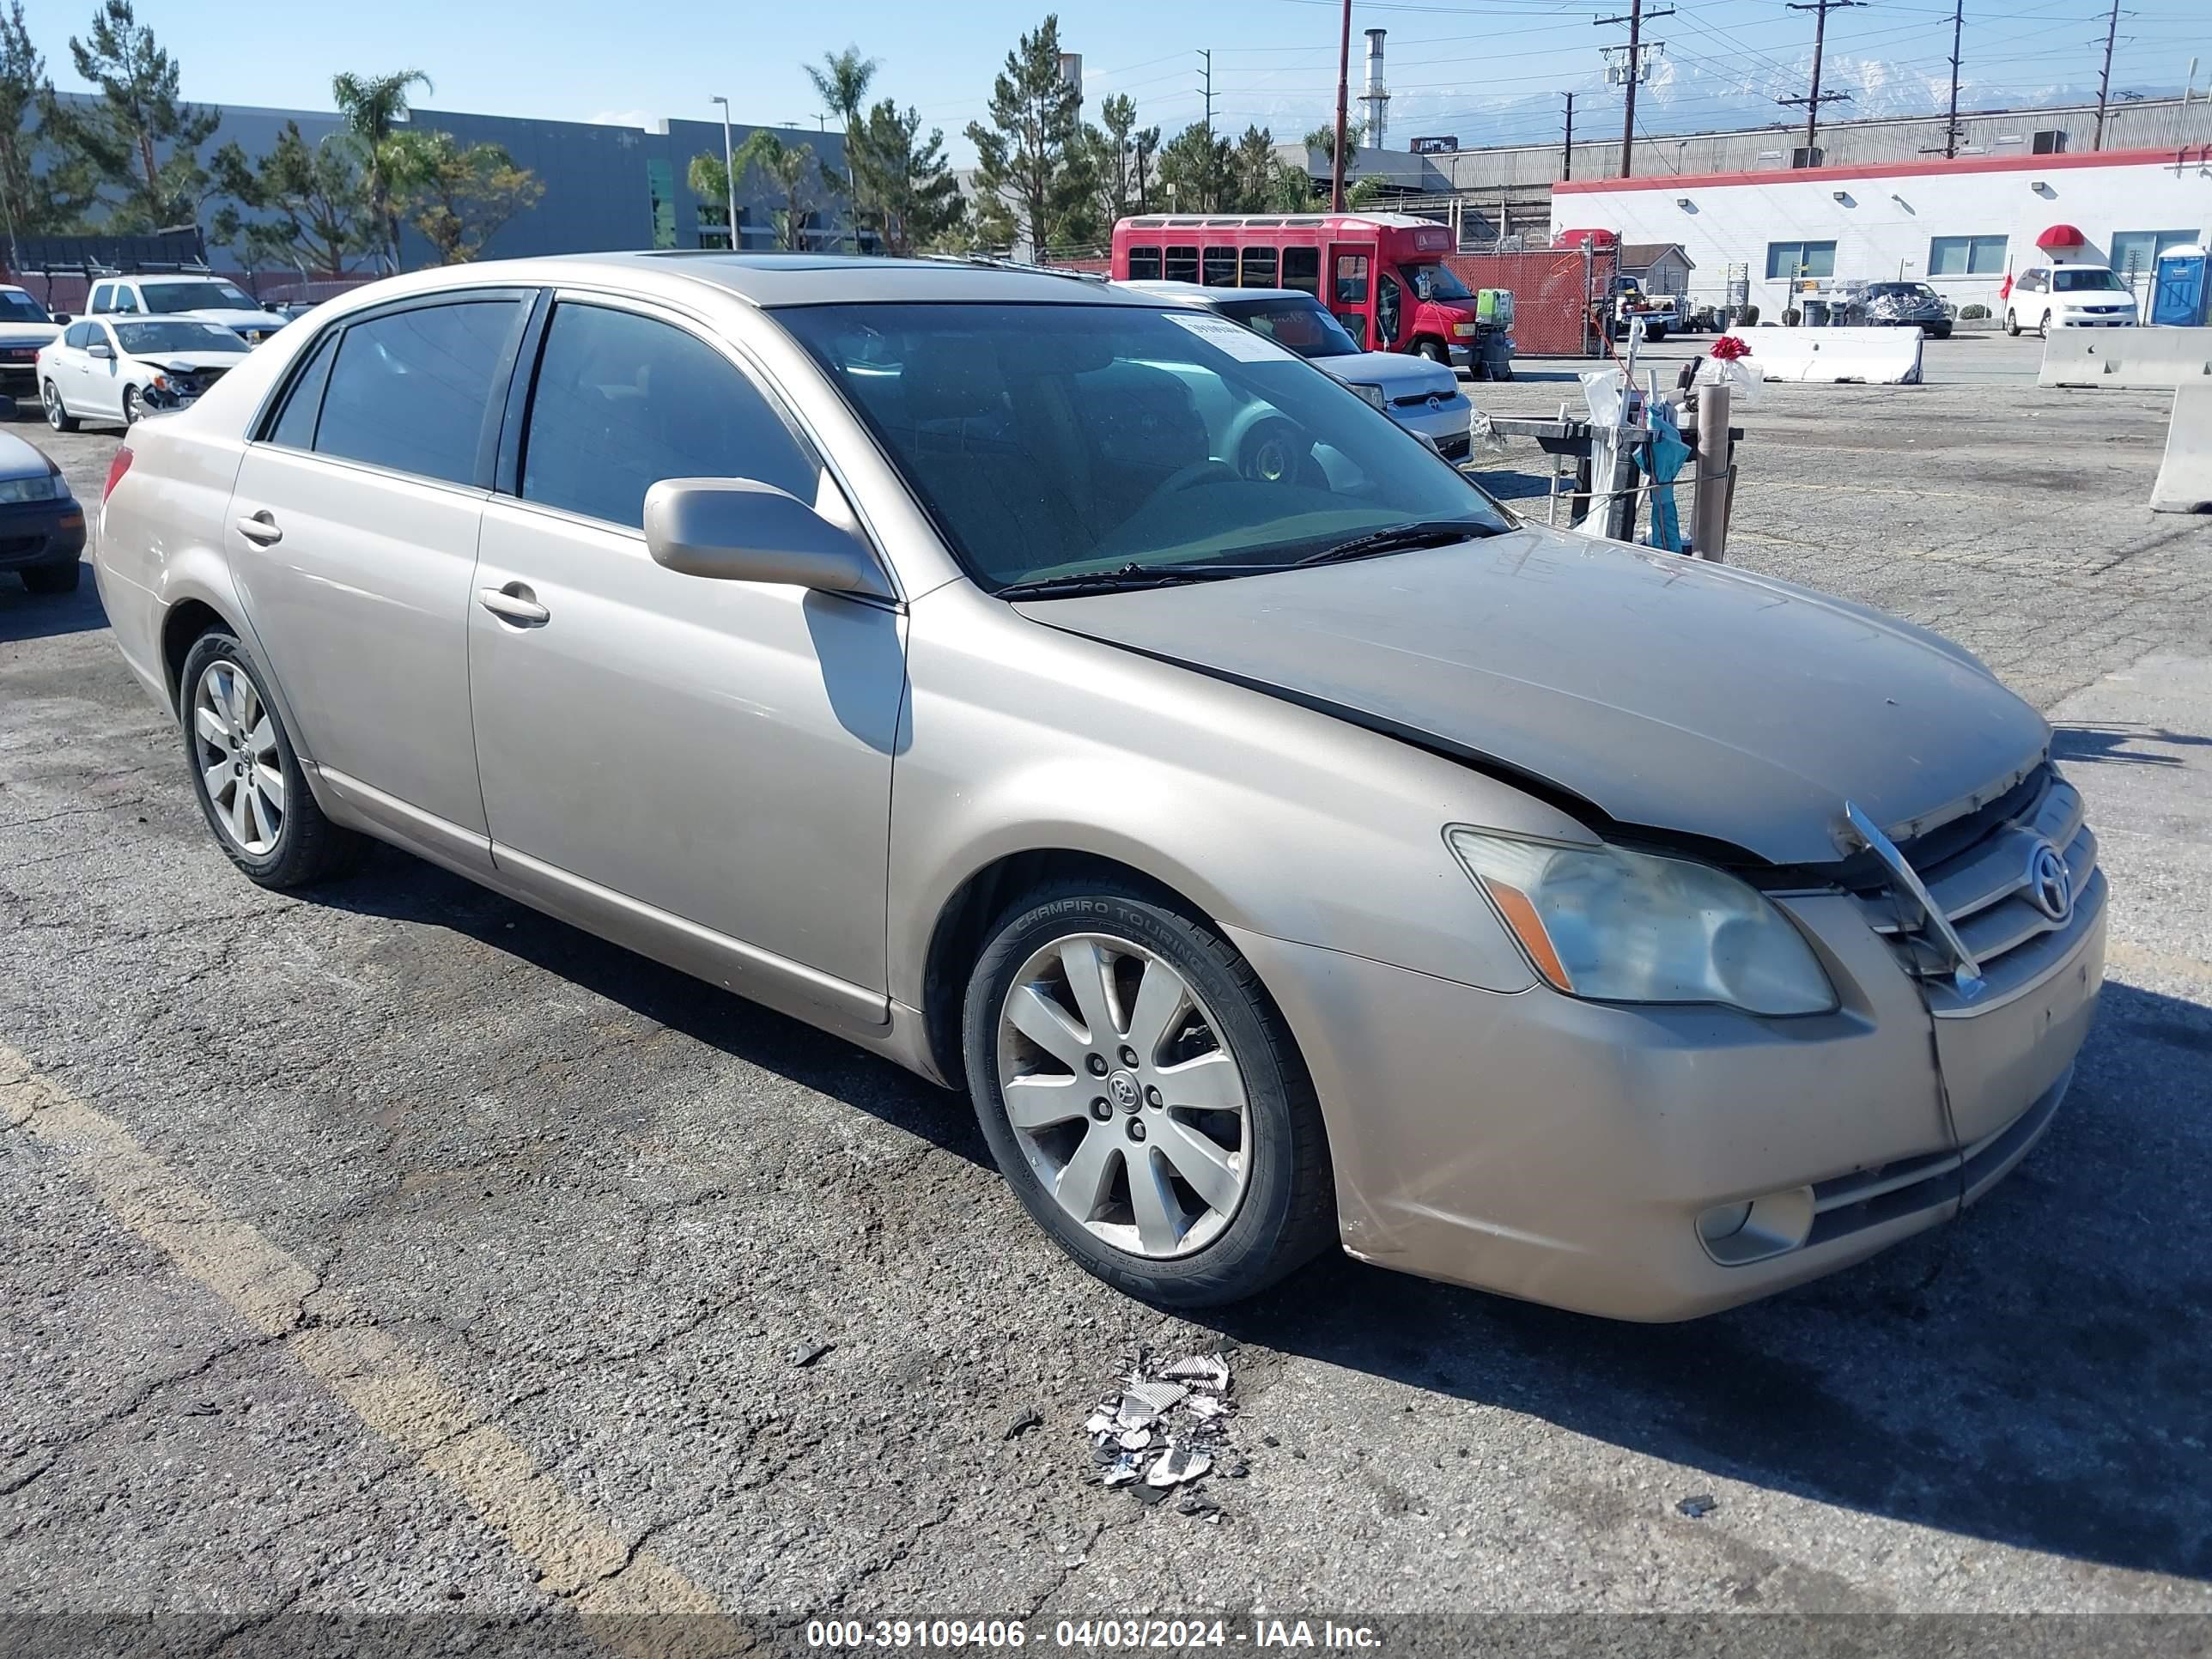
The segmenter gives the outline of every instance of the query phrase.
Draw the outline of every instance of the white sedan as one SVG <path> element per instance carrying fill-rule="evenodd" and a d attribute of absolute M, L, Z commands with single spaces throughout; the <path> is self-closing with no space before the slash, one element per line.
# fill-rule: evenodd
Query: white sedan
<path fill-rule="evenodd" d="M 48 422 L 57 431 L 73 431 L 82 420 L 135 423 L 143 414 L 186 407 L 246 356 L 249 349 L 234 331 L 219 324 L 189 319 L 82 319 L 70 325 L 37 356 L 39 394 Z"/>

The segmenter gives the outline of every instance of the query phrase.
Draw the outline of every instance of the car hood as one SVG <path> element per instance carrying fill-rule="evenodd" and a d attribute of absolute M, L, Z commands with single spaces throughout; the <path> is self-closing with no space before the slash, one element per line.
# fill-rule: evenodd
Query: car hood
<path fill-rule="evenodd" d="M 1309 360 L 1341 381 L 1378 386 L 1388 398 L 1431 393 L 1449 397 L 1458 391 L 1457 380 L 1449 368 L 1415 355 L 1377 352 Z"/>
<path fill-rule="evenodd" d="M 1895 618 L 1795 586 L 1657 551 L 1525 527 L 1485 541 L 1262 576 L 1021 605 L 1030 619 L 1253 687 L 1564 792 L 1616 823 L 1711 839 L 1778 866 L 1833 862 L 1847 799 L 1899 837 L 1928 829 L 2026 774 L 2047 749 L 2049 727 L 1964 650 Z"/>
<path fill-rule="evenodd" d="M 261 329 L 275 331 L 285 325 L 286 319 L 273 313 L 261 311 L 220 308 L 202 308 L 182 313 L 161 313 L 166 317 L 184 318 L 216 323 L 234 329 Z"/>
<path fill-rule="evenodd" d="M 35 446 L 11 433 L 0 430 L 0 478 L 14 478 L 38 476 L 53 471 L 47 457 Z"/>
<path fill-rule="evenodd" d="M 0 347 L 15 347 L 26 345 L 43 346 L 58 338 L 61 331 L 59 325 L 27 323 L 0 323 Z"/>
<path fill-rule="evenodd" d="M 189 351 L 171 353 L 149 354 L 137 360 L 169 371 L 215 369 L 227 371 L 245 361 L 244 355 L 234 352 L 210 351 Z"/>

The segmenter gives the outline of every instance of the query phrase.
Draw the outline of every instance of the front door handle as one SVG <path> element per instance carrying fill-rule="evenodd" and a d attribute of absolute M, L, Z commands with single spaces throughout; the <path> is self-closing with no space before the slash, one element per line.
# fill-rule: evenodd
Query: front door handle
<path fill-rule="evenodd" d="M 244 537 L 259 545 L 267 546 L 280 542 L 283 534 L 267 509 L 264 509 L 252 514 L 240 517 L 236 521 L 236 527 Z"/>
<path fill-rule="evenodd" d="M 524 582 L 514 581 L 497 588 L 487 587 L 479 590 L 479 599 L 483 607 L 502 619 L 520 626 L 532 627 L 543 625 L 550 620 L 550 612 L 546 607 L 537 602 L 532 591 Z"/>

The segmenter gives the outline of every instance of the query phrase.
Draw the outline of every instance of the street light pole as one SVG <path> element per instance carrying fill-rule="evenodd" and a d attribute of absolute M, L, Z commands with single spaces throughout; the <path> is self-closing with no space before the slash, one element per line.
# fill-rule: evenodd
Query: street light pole
<path fill-rule="evenodd" d="M 730 249 L 734 252 L 738 250 L 736 177 L 734 171 L 729 100 L 726 96 L 716 95 L 710 98 L 710 102 L 721 106 L 726 170 L 726 208 Z"/>

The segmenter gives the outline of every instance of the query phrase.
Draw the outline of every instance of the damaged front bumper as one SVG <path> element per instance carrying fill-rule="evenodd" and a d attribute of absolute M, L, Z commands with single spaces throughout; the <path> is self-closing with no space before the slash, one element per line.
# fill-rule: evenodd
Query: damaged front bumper
<path fill-rule="evenodd" d="M 1838 891 L 1778 897 L 1813 942 L 1842 1000 L 1833 1014 L 1774 1020 L 1720 1007 L 1600 1006 L 1540 989 L 1502 995 L 1344 954 L 1231 930 L 1298 1035 L 1328 1119 L 1345 1248 L 1375 1264 L 1608 1317 L 1676 1321 L 1747 1302 L 1844 1267 L 1955 1215 L 2011 1168 L 2051 1121 L 2091 1018 L 2104 968 L 2104 886 L 2098 878 L 2029 990 L 1968 1021 L 1945 1020 L 1939 1078 L 1923 995 L 1854 897 Z"/>

